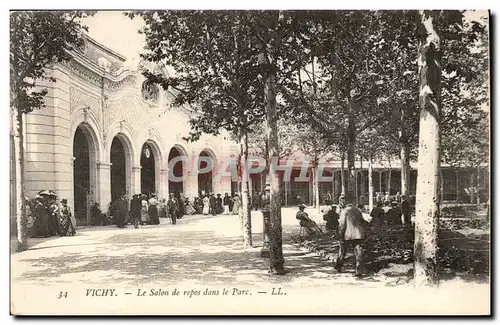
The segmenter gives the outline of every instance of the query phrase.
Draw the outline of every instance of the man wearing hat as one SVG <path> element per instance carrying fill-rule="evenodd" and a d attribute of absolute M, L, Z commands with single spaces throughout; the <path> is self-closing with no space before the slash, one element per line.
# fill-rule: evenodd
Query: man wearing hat
<path fill-rule="evenodd" d="M 339 203 L 337 207 L 337 212 L 339 215 L 346 206 L 346 199 L 344 194 L 341 194 L 339 197 Z"/>
<path fill-rule="evenodd" d="M 231 199 L 228 194 L 227 192 L 226 192 L 223 199 L 224 213 L 225 215 L 229 215 L 230 205 Z"/>
<path fill-rule="evenodd" d="M 122 196 L 117 200 L 116 207 L 117 214 L 116 219 L 116 223 L 117 227 L 121 228 L 125 228 L 125 223 L 126 217 L 128 213 L 128 201 L 124 192 L 122 192 Z"/>
<path fill-rule="evenodd" d="M 346 251 L 349 247 L 353 247 L 356 260 L 356 264 L 355 277 L 362 277 L 363 255 L 363 244 L 368 230 L 369 224 L 362 216 L 362 212 L 351 204 L 348 204 L 341 212 L 339 220 L 339 252 L 338 257 L 334 264 L 335 269 L 340 272 L 344 262 Z"/>
<path fill-rule="evenodd" d="M 167 211 L 171 218 L 171 223 L 175 225 L 176 224 L 177 216 L 179 208 L 179 203 L 177 199 L 172 192 L 171 194 L 170 192 L 170 197 L 167 203 Z"/>
<path fill-rule="evenodd" d="M 216 214 L 221 214 L 223 211 L 223 200 L 220 193 L 217 194 L 216 202 L 216 206 L 215 211 L 216 209 Z"/>
<path fill-rule="evenodd" d="M 141 215 L 141 202 L 140 198 L 138 194 L 134 194 L 130 204 L 130 212 L 133 220 L 134 226 L 135 229 L 139 228 L 139 226 Z"/>
<path fill-rule="evenodd" d="M 327 231 L 331 233 L 332 237 L 336 235 L 336 233 L 338 230 L 339 220 L 339 216 L 336 205 L 332 205 L 330 209 L 324 214 L 323 219 L 326 223 L 326 227 Z"/>
<path fill-rule="evenodd" d="M 386 213 L 386 219 L 388 224 L 391 225 L 401 225 L 402 223 L 402 216 L 401 211 L 398 206 L 398 203 L 394 200 L 391 204 L 391 208 Z"/>
<path fill-rule="evenodd" d="M 214 194 L 215 193 L 210 193 L 209 200 L 209 213 L 213 215 L 214 217 L 216 214 L 216 200 Z"/>
<path fill-rule="evenodd" d="M 313 220 L 309 218 L 308 214 L 304 211 L 306 207 L 304 204 L 299 204 L 299 210 L 296 215 L 296 219 L 300 220 L 299 221 L 300 226 L 306 229 L 307 235 L 312 235 L 316 233 L 323 233 L 322 231 L 317 224 Z"/>

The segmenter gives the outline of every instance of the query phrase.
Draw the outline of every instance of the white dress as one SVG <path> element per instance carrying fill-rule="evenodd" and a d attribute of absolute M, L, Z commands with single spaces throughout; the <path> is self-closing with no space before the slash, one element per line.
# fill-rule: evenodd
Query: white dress
<path fill-rule="evenodd" d="M 148 222 L 149 220 L 148 208 L 148 204 L 146 200 L 142 200 L 141 203 L 142 207 L 141 208 L 141 222 Z"/>
<path fill-rule="evenodd" d="M 209 199 L 210 198 L 206 197 L 204 198 L 203 199 L 203 214 L 206 215 L 209 213 Z"/>

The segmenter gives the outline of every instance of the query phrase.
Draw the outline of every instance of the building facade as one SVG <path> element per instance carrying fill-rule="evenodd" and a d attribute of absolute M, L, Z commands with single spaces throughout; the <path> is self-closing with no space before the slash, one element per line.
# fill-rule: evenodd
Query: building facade
<path fill-rule="evenodd" d="M 197 142 L 189 142 L 184 139 L 189 135 L 189 115 L 195 113 L 188 107 L 172 107 L 173 94 L 147 82 L 142 73 L 143 68 L 158 73 L 167 73 L 164 69 L 142 61 L 134 67 L 125 67 L 126 58 L 88 37 L 83 47 L 72 51 L 72 60 L 54 66 L 51 73 L 55 81 L 42 84 L 48 91 L 44 108 L 24 116 L 25 182 L 26 197 L 33 198 L 41 189 L 53 189 L 60 198 L 67 198 L 77 217 L 83 217 L 90 203 L 99 202 L 104 213 L 108 208 L 108 203 L 125 194 L 129 197 L 138 193 L 155 193 L 161 198 L 166 198 L 172 192 L 177 192 L 191 198 L 197 196 L 199 191 L 222 193 L 231 191 L 231 176 L 214 177 L 213 172 L 197 173 L 195 166 L 198 160 L 211 159 L 217 165 L 218 161 L 231 156 L 233 143 L 225 132 L 217 137 L 205 135 Z M 11 169 L 11 184 L 15 184 L 14 173 Z M 12 196 L 15 200 L 15 186 L 11 186 Z"/>

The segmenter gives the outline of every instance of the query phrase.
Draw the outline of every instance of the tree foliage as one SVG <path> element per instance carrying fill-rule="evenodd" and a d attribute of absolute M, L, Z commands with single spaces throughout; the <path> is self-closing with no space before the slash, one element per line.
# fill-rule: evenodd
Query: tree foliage
<path fill-rule="evenodd" d="M 258 77 L 259 72 L 257 57 L 258 52 L 254 44 L 253 34 L 247 13 L 243 11 L 197 11 L 146 11 L 138 13 L 145 20 L 145 26 L 141 32 L 146 36 L 146 47 L 142 57 L 147 60 L 164 64 L 173 68 L 175 73 L 171 76 L 146 71 L 146 77 L 151 81 L 162 85 L 164 89 L 173 89 L 176 94 L 174 105 L 190 104 L 199 114 L 190 120 L 191 127 L 190 140 L 197 140 L 202 133 L 218 135 L 221 128 L 235 134 L 239 134 L 262 120 L 264 113 L 262 106 L 263 98 L 263 86 Z M 128 15 L 133 17 L 135 12 Z"/>
<path fill-rule="evenodd" d="M 53 64 L 70 58 L 68 51 L 83 44 L 82 32 L 87 31 L 87 26 L 82 25 L 81 19 L 93 14 L 93 12 L 71 11 L 12 11 L 10 15 L 10 106 L 17 107 L 23 113 L 27 113 L 44 106 L 44 96 L 48 93 L 45 88 L 36 87 L 36 83 L 41 80 L 47 80 L 54 81 L 48 70 Z"/>

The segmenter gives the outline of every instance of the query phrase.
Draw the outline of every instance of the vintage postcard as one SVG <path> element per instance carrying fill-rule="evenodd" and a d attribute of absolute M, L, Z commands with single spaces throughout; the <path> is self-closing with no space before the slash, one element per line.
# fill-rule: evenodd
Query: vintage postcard
<path fill-rule="evenodd" d="M 10 11 L 10 312 L 16 315 L 490 315 L 490 51 L 490 12 L 482 10 L 270 10 L 14 11 Z"/>

